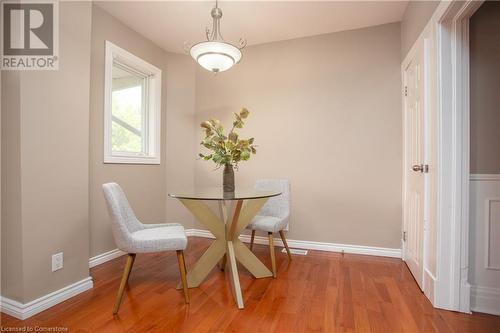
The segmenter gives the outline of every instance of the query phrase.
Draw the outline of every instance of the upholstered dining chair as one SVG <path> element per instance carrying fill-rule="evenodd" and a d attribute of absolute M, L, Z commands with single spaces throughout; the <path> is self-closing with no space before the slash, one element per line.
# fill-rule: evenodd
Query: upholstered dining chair
<path fill-rule="evenodd" d="M 176 251 L 185 300 L 189 304 L 189 297 L 186 276 L 186 269 L 183 250 L 187 247 L 187 238 L 183 226 L 176 223 L 154 224 L 143 224 L 136 217 L 121 187 L 115 183 L 108 183 L 102 185 L 107 204 L 112 217 L 112 231 L 117 247 L 128 254 L 126 263 L 113 310 L 113 314 L 117 314 L 122 301 L 124 290 L 128 280 L 137 253 L 150 253 L 167 251 L 172 250 Z"/>
<path fill-rule="evenodd" d="M 264 191 L 269 190 L 278 190 L 282 192 L 282 195 L 270 198 L 246 228 L 252 230 L 250 246 L 250 250 L 252 250 L 256 231 L 260 231 L 267 232 L 269 241 L 269 245 L 272 267 L 273 276 L 276 277 L 276 263 L 273 239 L 273 233 L 278 232 L 281 238 L 287 252 L 289 260 L 293 260 L 285 236 L 284 231 L 289 223 L 290 209 L 291 204 L 290 199 L 290 181 L 285 179 L 263 179 L 256 182 L 255 189 Z"/>

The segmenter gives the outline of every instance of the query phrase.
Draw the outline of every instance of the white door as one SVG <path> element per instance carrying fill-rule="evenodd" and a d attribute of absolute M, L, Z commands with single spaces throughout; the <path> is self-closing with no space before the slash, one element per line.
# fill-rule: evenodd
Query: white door
<path fill-rule="evenodd" d="M 421 289 L 423 289 L 423 256 L 425 189 L 424 177 L 429 168 L 424 163 L 425 132 L 424 125 L 424 77 L 423 46 L 421 43 L 404 72 L 404 80 L 405 86 L 404 99 L 404 202 L 403 245 L 403 258 Z"/>

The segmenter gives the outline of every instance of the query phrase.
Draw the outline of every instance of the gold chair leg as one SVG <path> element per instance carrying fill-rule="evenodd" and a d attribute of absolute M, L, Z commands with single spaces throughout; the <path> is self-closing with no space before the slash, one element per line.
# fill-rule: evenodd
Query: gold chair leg
<path fill-rule="evenodd" d="M 253 248 L 254 240 L 255 236 L 255 232 L 257 231 L 253 230 L 252 229 L 250 244 L 250 250 L 254 249 Z"/>
<path fill-rule="evenodd" d="M 290 261 L 292 260 L 292 256 L 286 240 L 285 235 L 282 229 L 281 231 L 280 229 L 279 233 L 283 243 L 288 255 L 288 257 Z"/>
<path fill-rule="evenodd" d="M 121 305 L 122 300 L 125 288 L 126 285 L 130 275 L 132 268 L 136 255 L 137 254 L 129 253 L 127 259 L 125 267 L 123 273 L 117 296 L 113 310 L 113 314 L 117 314 Z"/>
<path fill-rule="evenodd" d="M 184 258 L 184 254 L 182 250 L 176 250 L 178 262 L 183 289 L 185 299 L 185 303 L 188 304 L 190 303 L 189 296 L 187 279 L 186 274 L 186 267 Z"/>
<path fill-rule="evenodd" d="M 276 272 L 276 264 L 275 255 L 273 238 L 273 234 L 272 232 L 268 232 L 269 243 L 271 260 L 272 266 L 272 270 L 273 276 L 275 279 L 277 275 Z"/>

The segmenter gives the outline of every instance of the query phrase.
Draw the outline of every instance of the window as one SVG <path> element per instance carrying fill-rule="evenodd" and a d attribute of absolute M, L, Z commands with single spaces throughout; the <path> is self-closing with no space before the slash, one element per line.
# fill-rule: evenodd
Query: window
<path fill-rule="evenodd" d="M 161 96 L 161 70 L 106 40 L 105 84 L 104 157 L 104 163 L 158 164 L 160 164 Z"/>

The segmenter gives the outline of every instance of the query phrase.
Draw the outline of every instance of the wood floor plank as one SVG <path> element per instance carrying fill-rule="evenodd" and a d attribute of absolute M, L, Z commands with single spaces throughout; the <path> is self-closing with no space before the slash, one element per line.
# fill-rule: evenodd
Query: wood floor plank
<path fill-rule="evenodd" d="M 242 265 L 238 267 L 245 305 L 245 309 L 239 311 L 235 306 L 226 273 L 216 269 L 212 270 L 200 287 L 190 289 L 191 303 L 185 305 L 182 291 L 175 289 L 180 277 L 174 252 L 143 255 L 137 256 L 118 315 L 112 316 L 112 309 L 126 257 L 121 257 L 91 269 L 91 274 L 94 279 L 94 288 L 23 321 L 18 320 L 2 313 L 0 317 L 2 330 L 8 327 L 67 327 L 70 332 L 164 332 L 345 332 L 390 333 L 394 332 L 457 333 L 500 333 L 500 317 L 483 314 L 465 314 L 435 309 L 418 288 L 405 264 L 400 259 L 310 251 L 307 256 L 295 256 L 292 262 L 276 249 L 277 278 L 254 279 Z M 190 237 L 188 248 L 185 252 L 188 270 L 210 245 L 212 240 Z M 266 266 L 270 267 L 268 247 L 264 245 L 254 245 L 254 253 Z"/>

